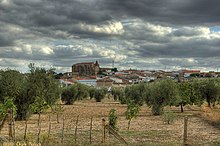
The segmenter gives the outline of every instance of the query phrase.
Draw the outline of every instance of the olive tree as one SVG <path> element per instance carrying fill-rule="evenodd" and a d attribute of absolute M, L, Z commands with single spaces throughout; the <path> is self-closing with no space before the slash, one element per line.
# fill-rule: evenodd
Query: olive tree
<path fill-rule="evenodd" d="M 8 70 L 0 72 L 0 101 L 3 102 L 3 97 L 7 97 L 12 98 L 17 110 L 16 120 L 21 120 L 25 119 L 33 113 L 37 112 L 31 109 L 33 109 L 33 105 L 38 105 L 38 102 L 45 101 L 46 108 L 47 107 L 52 106 L 59 98 L 59 86 L 58 82 L 54 79 L 54 75 L 52 73 L 52 69 L 47 70 L 43 68 L 37 67 L 36 68 L 34 64 L 30 64 L 29 67 L 30 70 L 29 73 L 23 74 L 17 71 L 8 69 Z M 39 105 L 38 108 L 42 108 Z"/>
<path fill-rule="evenodd" d="M 178 95 L 179 95 L 177 99 L 176 104 L 181 107 L 181 112 L 183 112 L 183 106 L 188 105 L 186 104 L 190 104 L 192 103 L 190 99 L 194 96 L 194 89 L 191 82 L 180 82 L 182 83 L 178 83 L 177 88 L 178 86 Z"/>
<path fill-rule="evenodd" d="M 19 117 L 21 112 L 20 111 L 26 112 L 23 110 L 26 106 L 28 103 L 28 102 L 27 98 L 22 98 L 22 95 L 25 94 L 25 88 L 27 81 L 27 77 L 19 72 L 15 70 L 12 70 L 8 69 L 4 71 L 1 71 L 0 74 L 0 101 L 3 105 L 6 99 L 13 101 L 13 103 L 16 107 L 17 115 L 17 117 Z M 21 99 L 21 102 L 17 102 L 20 101 Z"/>
<path fill-rule="evenodd" d="M 146 88 L 146 84 L 142 83 L 140 84 L 129 86 L 128 85 L 125 89 L 125 97 L 129 100 L 133 101 L 134 103 L 139 105 L 142 106 L 144 102 L 145 96 L 145 90 L 147 90 Z"/>
<path fill-rule="evenodd" d="M 209 107 L 211 107 L 211 103 L 212 104 L 214 105 L 217 100 L 218 100 L 220 91 L 220 85 L 218 80 L 213 78 L 207 78 L 209 79 L 204 79 L 201 81 L 201 85 L 200 90 L 201 88 L 201 93 L 203 97 L 207 102 Z"/>
<path fill-rule="evenodd" d="M 18 108 L 18 119 L 25 119 L 30 115 L 33 113 L 39 113 L 43 111 L 41 110 L 50 107 L 56 103 L 59 98 L 60 90 L 59 86 L 58 81 L 54 79 L 53 69 L 48 69 L 37 67 L 33 64 L 29 64 L 29 71 L 30 72 L 25 75 L 26 79 L 22 94 L 21 93 L 15 101 Z"/>
<path fill-rule="evenodd" d="M 81 83 L 77 83 L 68 87 L 64 88 L 61 94 L 61 99 L 65 104 L 69 105 L 73 104 L 76 100 L 81 100 L 87 98 L 89 95 L 89 89 L 87 85 L 79 84 Z"/>
<path fill-rule="evenodd" d="M 2 129 L 6 121 L 6 120 L 10 119 L 10 121 L 14 120 L 14 118 L 16 115 L 16 106 L 15 106 L 12 98 L 10 98 L 6 97 L 2 103 L 0 103 L 0 122 L 1 120 L 0 129 L 0 133 Z M 12 136 L 12 125 L 10 122 L 9 127 L 9 135 Z M 9 116 L 9 111 L 11 114 L 11 116 Z"/>
<path fill-rule="evenodd" d="M 190 99 L 191 104 L 192 104 L 200 106 L 203 104 L 204 100 L 202 93 L 202 80 L 200 79 L 194 79 L 190 81 L 191 86 L 192 90 L 191 89 L 192 93 Z"/>
<path fill-rule="evenodd" d="M 131 101 L 127 103 L 127 109 L 125 113 L 126 118 L 128 121 L 128 131 L 130 128 L 131 120 L 136 117 L 137 117 L 137 113 L 138 114 L 140 109 L 139 106 L 140 105 L 135 104 L 135 103 Z"/>
<path fill-rule="evenodd" d="M 161 80 L 151 83 L 148 89 L 147 96 L 146 94 L 147 98 L 146 103 L 152 107 L 152 113 L 155 115 L 159 115 L 163 113 L 163 107 L 167 105 L 173 105 L 175 100 L 176 100 L 177 94 L 177 88 L 176 84 L 173 80 L 167 79 L 163 79 L 165 80 Z"/>
<path fill-rule="evenodd" d="M 117 87 L 113 88 L 112 89 L 111 93 L 115 101 L 118 100 L 119 100 L 121 104 L 126 104 L 126 99 L 125 95 L 124 88 L 115 88 Z"/>
<path fill-rule="evenodd" d="M 94 87 L 89 87 L 89 91 L 88 89 L 90 99 L 94 98 L 94 96 L 96 88 Z"/>
<path fill-rule="evenodd" d="M 16 111 L 17 109 L 12 98 L 6 97 L 2 103 L 0 103 L 0 120 L 7 114 L 9 110 L 12 110 L 14 118 L 16 115 Z"/>
<path fill-rule="evenodd" d="M 115 109 L 111 109 L 109 113 L 109 118 L 108 116 L 109 121 L 109 125 L 115 130 L 118 130 L 117 125 L 116 127 L 117 123 L 118 117 L 116 113 L 116 110 Z"/>
<path fill-rule="evenodd" d="M 36 97 L 40 97 L 44 99 L 47 103 L 50 107 L 51 106 L 59 99 L 60 90 L 58 81 L 56 80 L 55 79 L 53 72 L 54 69 L 48 69 L 37 67 L 35 67 L 34 64 L 29 64 L 30 72 L 27 76 L 28 78 L 27 82 L 28 88 L 28 95 L 36 98 Z"/>
<path fill-rule="evenodd" d="M 24 76 L 19 72 L 15 70 L 11 70 L 9 69 L 5 71 L 1 71 L 0 74 L 0 101 L 1 101 L 5 100 L 2 98 L 5 97 L 16 98 L 22 91 L 22 89 L 24 85 Z"/>
<path fill-rule="evenodd" d="M 99 88 L 101 89 L 96 89 L 94 93 L 94 97 L 96 101 L 97 102 L 101 102 L 102 98 L 103 100 L 107 93 L 107 90 L 104 88 Z"/>
<path fill-rule="evenodd" d="M 66 87 L 62 89 L 61 98 L 61 99 L 64 103 L 64 104 L 68 105 L 72 105 L 76 100 L 75 95 L 77 91 L 75 87 L 76 86 L 69 86 L 71 87 Z"/>

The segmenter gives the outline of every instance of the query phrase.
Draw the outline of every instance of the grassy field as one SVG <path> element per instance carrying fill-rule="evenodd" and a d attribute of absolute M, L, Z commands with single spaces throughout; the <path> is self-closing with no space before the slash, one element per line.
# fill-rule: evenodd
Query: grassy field
<path fill-rule="evenodd" d="M 166 107 L 164 111 L 171 111 L 174 113 L 175 121 L 171 124 L 166 123 L 163 116 L 152 116 L 150 107 L 142 106 L 137 118 L 133 119 L 131 122 L 131 126 L 129 131 L 127 130 L 128 122 L 125 118 L 126 105 L 122 105 L 117 102 L 112 101 L 106 98 L 103 102 L 98 103 L 94 101 L 90 100 L 77 101 L 74 105 L 65 105 L 63 114 L 65 118 L 64 123 L 64 138 L 63 143 L 61 142 L 62 138 L 62 132 L 63 120 L 61 115 L 58 124 L 55 113 L 51 115 L 51 133 L 48 139 L 49 115 L 50 111 L 48 111 L 41 116 L 41 128 L 40 141 L 41 145 L 90 145 L 90 122 L 92 116 L 92 134 L 91 145 L 102 145 L 101 141 L 102 137 L 102 121 L 103 117 L 107 122 L 110 109 L 116 109 L 118 117 L 117 127 L 119 128 L 118 133 L 127 141 L 128 145 L 140 146 L 141 145 L 146 146 L 150 145 L 155 146 L 167 146 L 171 145 L 178 146 L 182 145 L 183 139 L 183 120 L 186 115 L 189 117 L 188 126 L 188 145 L 208 145 L 214 146 L 220 145 L 220 111 L 218 107 L 214 109 L 208 109 L 205 105 L 201 107 L 193 106 L 184 106 L 184 113 L 181 113 L 179 107 Z M 38 129 L 37 125 L 38 117 L 37 115 L 33 115 L 28 121 L 27 136 L 27 141 L 36 144 Z M 16 139 L 20 143 L 24 142 L 23 137 L 24 137 L 25 121 L 17 121 L 15 125 Z M 123 145 L 112 135 L 107 133 L 107 136 L 105 145 Z M 8 125 L 5 125 L 0 135 L 7 138 L 8 130 Z M 79 115 L 77 133 L 77 137 L 75 137 L 76 117 Z"/>

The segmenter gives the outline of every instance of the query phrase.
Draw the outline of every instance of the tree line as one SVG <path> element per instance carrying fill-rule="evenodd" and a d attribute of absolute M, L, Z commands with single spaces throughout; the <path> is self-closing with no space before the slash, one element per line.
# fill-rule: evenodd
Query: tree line
<path fill-rule="evenodd" d="M 61 96 L 62 101 L 67 104 L 73 104 L 74 101 L 89 97 L 95 99 L 98 103 L 107 96 L 111 95 L 115 101 L 120 101 L 121 104 L 127 104 L 131 109 L 135 106 L 141 106 L 145 104 L 151 107 L 153 115 L 159 115 L 163 113 L 163 108 L 166 106 L 179 106 L 182 113 L 184 110 L 184 106 L 188 104 L 192 105 L 196 105 L 200 106 L 206 101 L 209 107 L 213 106 L 220 101 L 220 79 L 216 78 L 206 78 L 204 79 L 194 79 L 189 81 L 179 82 L 169 79 L 165 79 L 157 80 L 153 82 L 136 84 L 130 86 L 126 86 L 125 88 L 118 87 L 112 88 L 110 92 L 105 88 L 101 88 L 89 87 L 85 85 L 77 84 L 72 85 L 63 89 Z"/>

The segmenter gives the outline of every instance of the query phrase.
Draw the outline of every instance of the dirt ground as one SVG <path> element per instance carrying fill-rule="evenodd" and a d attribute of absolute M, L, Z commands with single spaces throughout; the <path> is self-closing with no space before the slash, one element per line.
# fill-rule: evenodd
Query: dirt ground
<path fill-rule="evenodd" d="M 57 116 L 54 114 L 50 114 L 50 111 L 41 115 L 41 128 L 40 141 L 41 145 L 91 145 L 101 145 L 102 133 L 102 119 L 105 119 L 108 123 L 108 114 L 111 109 L 115 109 L 118 116 L 117 126 L 119 129 L 118 133 L 127 141 L 128 145 L 175 145 L 182 145 L 183 141 L 183 133 L 184 117 L 188 115 L 188 136 L 187 141 L 188 145 L 214 145 L 220 145 L 220 127 L 219 123 L 220 119 L 218 107 L 216 110 L 209 110 L 205 107 L 188 106 L 184 107 L 184 113 L 181 113 L 179 107 L 166 107 L 165 111 L 172 110 L 175 115 L 175 120 L 172 124 L 168 124 L 163 120 L 163 116 L 152 116 L 150 107 L 142 106 L 137 118 L 132 119 L 130 130 L 127 130 L 128 122 L 125 118 L 126 105 L 122 105 L 107 99 L 99 103 L 90 100 L 78 101 L 73 104 L 75 105 L 64 105 L 64 121 L 62 114 L 59 118 L 59 123 L 57 123 Z M 27 140 L 36 143 L 38 131 L 37 123 L 38 119 L 38 115 L 34 115 L 28 120 L 27 135 Z M 23 141 L 25 126 L 25 121 L 16 121 L 15 126 L 16 140 L 21 142 Z M 111 135 L 107 134 L 107 137 L 105 145 L 124 145 Z M 5 125 L 1 133 L 2 136 L 8 137 L 8 125 Z M 48 139 L 49 119 L 49 115 L 51 115 L 51 126 L 50 135 Z M 63 143 L 61 143 L 62 139 L 62 134 L 63 120 L 64 122 L 64 136 Z M 90 140 L 91 117 L 92 117 L 92 121 L 91 142 Z M 77 131 L 75 131 L 76 129 L 77 116 L 79 116 L 78 120 Z"/>

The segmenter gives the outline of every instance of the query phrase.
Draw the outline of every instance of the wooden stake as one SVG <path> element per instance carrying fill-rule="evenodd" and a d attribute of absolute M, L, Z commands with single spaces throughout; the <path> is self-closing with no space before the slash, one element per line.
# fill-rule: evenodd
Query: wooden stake
<path fill-rule="evenodd" d="M 91 117 L 90 126 L 90 146 L 92 143 L 92 125 L 93 117 Z"/>
<path fill-rule="evenodd" d="M 26 141 L 27 129 L 27 118 L 25 121 L 25 126 L 24 137 L 24 141 Z"/>
<path fill-rule="evenodd" d="M 13 141 L 17 140 L 16 139 L 15 132 L 15 125 L 14 112 L 12 108 L 12 121 L 13 135 Z"/>
<path fill-rule="evenodd" d="M 8 111 L 9 115 L 9 125 L 8 123 L 9 127 L 9 141 L 13 140 L 12 126 L 12 110 L 10 110 Z"/>
<path fill-rule="evenodd" d="M 59 125 L 59 113 L 55 114 L 57 115 L 57 122 Z"/>
<path fill-rule="evenodd" d="M 0 124 L 0 133 L 1 135 L 1 131 L 3 127 L 9 116 L 9 113 L 7 113 L 4 117 L 1 123 Z"/>
<path fill-rule="evenodd" d="M 129 119 L 128 124 L 128 130 L 129 132 L 131 121 L 131 119 Z"/>
<path fill-rule="evenodd" d="M 106 136 L 105 133 L 105 119 L 102 119 L 102 129 L 103 127 L 102 134 L 102 143 L 105 143 Z"/>
<path fill-rule="evenodd" d="M 109 131 L 109 133 L 110 133 L 117 139 L 122 143 L 126 145 L 128 145 L 128 143 L 123 139 L 124 138 L 120 136 L 110 125 L 106 125 L 105 128 L 105 129 Z"/>
<path fill-rule="evenodd" d="M 39 114 L 38 119 L 38 137 L 37 142 L 39 143 L 40 142 L 40 138 L 41 128 L 41 114 L 39 112 L 38 116 Z"/>
<path fill-rule="evenodd" d="M 183 137 L 184 135 L 183 140 L 183 145 L 187 145 L 187 131 L 188 121 L 188 117 L 186 115 L 184 118 L 184 132 Z"/>
<path fill-rule="evenodd" d="M 48 131 L 48 140 L 49 140 L 51 129 L 51 115 L 49 113 L 49 124 L 48 128 L 49 126 Z"/>
<path fill-rule="evenodd" d="M 63 120 L 62 133 L 62 137 L 61 141 L 63 144 L 64 140 L 64 130 L 65 122 L 64 124 L 65 118 L 64 114 L 63 116 Z"/>
<path fill-rule="evenodd" d="M 75 129 L 75 144 L 77 140 L 77 134 L 78 122 L 79 114 L 77 117 Z"/>

